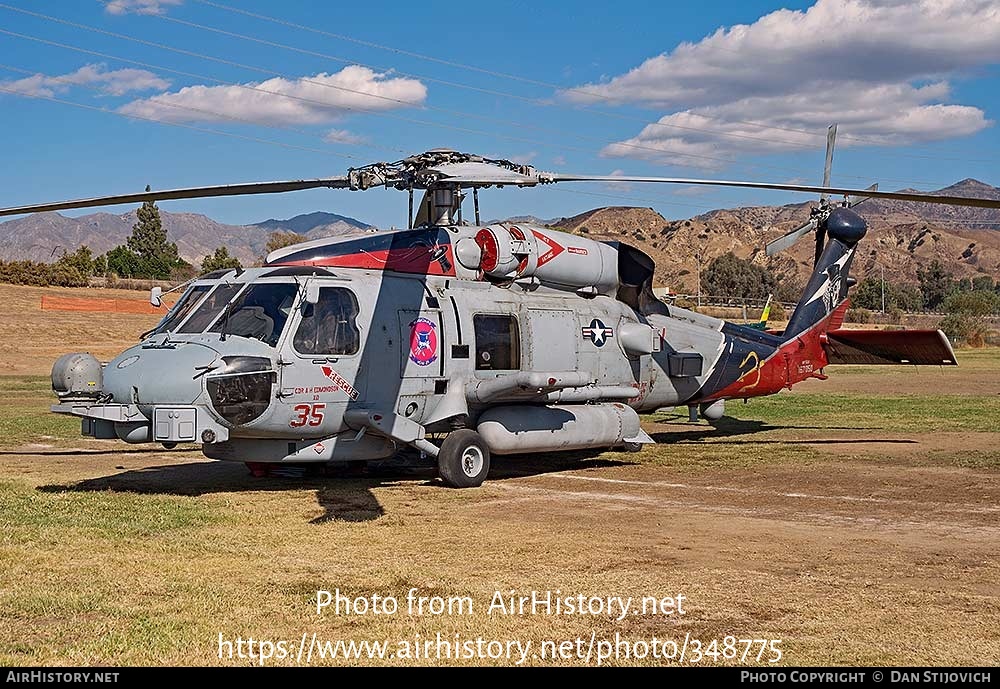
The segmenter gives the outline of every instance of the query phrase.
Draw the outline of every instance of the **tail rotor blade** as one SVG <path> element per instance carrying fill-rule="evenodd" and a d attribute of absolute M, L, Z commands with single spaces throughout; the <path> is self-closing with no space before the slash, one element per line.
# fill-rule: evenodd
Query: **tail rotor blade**
<path fill-rule="evenodd" d="M 814 266 L 818 264 L 824 248 L 827 231 L 826 230 L 826 217 L 821 222 L 817 223 L 814 262 Z"/>
<path fill-rule="evenodd" d="M 853 195 L 848 197 L 847 202 L 847 207 L 853 207 L 870 199 L 871 197 L 860 195 Z M 877 182 L 867 188 L 868 191 L 877 191 L 879 186 Z"/>
<path fill-rule="evenodd" d="M 830 187 L 833 157 L 836 140 L 838 125 L 833 123 L 828 129 L 827 144 L 822 187 Z M 824 192 L 821 196 L 821 201 L 825 201 L 828 195 Z"/>
<path fill-rule="evenodd" d="M 765 252 L 767 256 L 772 256 L 789 248 L 805 235 L 817 228 L 817 221 L 812 219 L 799 227 L 787 233 L 781 237 L 767 244 L 765 248 Z"/>

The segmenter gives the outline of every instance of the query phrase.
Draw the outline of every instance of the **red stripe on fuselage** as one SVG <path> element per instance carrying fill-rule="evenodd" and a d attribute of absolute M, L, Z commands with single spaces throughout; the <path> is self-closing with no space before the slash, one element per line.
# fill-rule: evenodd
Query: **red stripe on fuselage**
<path fill-rule="evenodd" d="M 823 319 L 810 328 L 784 343 L 763 362 L 754 362 L 752 353 L 739 366 L 748 366 L 747 371 L 735 382 L 723 389 L 706 397 L 706 400 L 753 397 L 774 394 L 785 388 L 790 388 L 795 384 L 810 378 L 826 378 L 819 370 L 829 364 L 823 343 L 826 333 L 842 324 L 850 301 L 845 300 Z"/>
<path fill-rule="evenodd" d="M 444 259 L 449 268 L 445 269 L 441 261 L 432 259 L 426 248 L 409 248 L 392 250 L 365 251 L 348 254 L 343 254 L 307 260 L 279 260 L 269 266 L 308 266 L 358 268 L 373 270 L 387 270 L 405 273 L 446 276 L 455 276 L 454 260 L 450 245 L 445 250 Z"/>

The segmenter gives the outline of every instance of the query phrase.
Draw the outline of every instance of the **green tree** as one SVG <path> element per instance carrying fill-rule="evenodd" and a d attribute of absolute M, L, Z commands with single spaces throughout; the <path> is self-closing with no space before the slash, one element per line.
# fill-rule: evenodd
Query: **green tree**
<path fill-rule="evenodd" d="M 860 282 L 852 291 L 850 295 L 852 308 L 864 309 L 876 311 L 880 311 L 882 307 L 882 299 L 883 281 L 877 278 L 867 277 Z M 891 292 L 888 285 L 886 285 L 886 308 L 889 309 L 893 305 L 890 300 Z"/>
<path fill-rule="evenodd" d="M 306 237 L 295 232 L 280 230 L 270 234 L 267 241 L 265 251 L 268 254 L 279 249 L 306 241 Z"/>
<path fill-rule="evenodd" d="M 923 303 L 923 296 L 921 292 L 917 287 L 910 285 L 899 285 L 893 287 L 895 306 L 905 312 L 915 312 L 921 310 Z"/>
<path fill-rule="evenodd" d="M 92 270 L 93 275 L 100 277 L 106 275 L 108 269 L 107 264 L 107 259 L 105 255 L 101 254 L 93 259 Z"/>
<path fill-rule="evenodd" d="M 60 264 L 58 262 L 49 267 L 49 284 L 57 286 L 74 287 L 82 287 L 88 285 L 88 276 L 82 272 L 79 268 L 68 264 Z"/>
<path fill-rule="evenodd" d="M 94 274 L 94 260 L 92 252 L 87 245 L 82 245 L 74 253 L 70 254 L 65 253 L 56 261 L 55 266 L 59 268 L 69 268 L 75 270 L 86 279 Z"/>
<path fill-rule="evenodd" d="M 777 279 L 770 271 L 751 262 L 736 257 L 732 251 L 714 258 L 701 275 L 701 287 L 704 294 L 737 298 L 762 298 L 776 291 Z"/>
<path fill-rule="evenodd" d="M 993 292 L 985 291 L 974 291 L 960 292 L 950 295 L 944 302 L 944 307 L 948 313 L 954 313 L 977 317 L 984 317 L 1000 312 L 1000 296 Z"/>
<path fill-rule="evenodd" d="M 934 258 L 926 269 L 922 266 L 918 267 L 917 275 L 925 307 L 933 309 L 941 306 L 952 289 L 953 281 L 953 275 L 947 271 L 941 262 Z"/>
<path fill-rule="evenodd" d="M 154 201 L 145 201 L 137 212 L 137 221 L 124 247 L 138 258 L 137 270 L 133 277 L 143 277 L 159 279 L 168 279 L 174 270 L 182 265 L 176 244 L 168 241 L 166 230 L 162 227 L 162 221 L 159 210 Z M 150 191 L 148 184 L 145 191 Z"/>
<path fill-rule="evenodd" d="M 972 279 L 972 289 L 978 291 L 990 291 L 994 289 L 994 282 L 992 277 L 988 275 L 981 275 Z"/>
<path fill-rule="evenodd" d="M 225 269 L 240 269 L 242 266 L 239 260 L 229 254 L 227 247 L 223 246 L 217 248 L 214 253 L 204 257 L 201 266 L 202 273 L 208 273 L 216 270 Z"/>
<path fill-rule="evenodd" d="M 961 342 L 973 347 L 979 347 L 984 345 L 990 329 L 988 318 L 991 314 L 1000 312 L 1000 295 L 990 291 L 976 291 L 958 292 L 949 296 L 943 303 L 948 315 L 939 322 L 938 327 L 954 341 Z"/>
<path fill-rule="evenodd" d="M 106 253 L 106 263 L 107 271 L 113 273 L 119 277 L 128 278 L 143 277 L 140 261 L 139 257 L 125 246 L 118 246 Z"/>
<path fill-rule="evenodd" d="M 923 305 L 923 297 L 919 290 L 909 285 L 897 285 L 885 280 L 885 309 L 886 313 L 896 310 L 911 312 L 920 310 Z M 881 278 L 869 277 L 862 280 L 851 292 L 851 303 L 853 307 L 877 311 L 882 311 L 882 291 L 883 287 Z"/>

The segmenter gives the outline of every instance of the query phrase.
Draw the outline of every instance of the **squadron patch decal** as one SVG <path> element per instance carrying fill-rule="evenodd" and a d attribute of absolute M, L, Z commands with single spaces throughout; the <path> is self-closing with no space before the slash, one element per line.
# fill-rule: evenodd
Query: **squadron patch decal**
<path fill-rule="evenodd" d="M 419 366 L 426 366 L 431 364 L 437 359 L 438 339 L 435 322 L 422 317 L 413 321 L 410 325 L 411 330 L 409 359 Z"/>

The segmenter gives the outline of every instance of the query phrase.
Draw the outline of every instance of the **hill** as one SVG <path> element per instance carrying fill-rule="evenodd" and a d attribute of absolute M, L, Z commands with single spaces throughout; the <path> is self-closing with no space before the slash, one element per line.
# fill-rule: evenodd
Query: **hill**
<path fill-rule="evenodd" d="M 290 231 L 307 236 L 312 239 L 328 236 L 334 236 L 356 232 L 374 230 L 373 226 L 351 217 L 325 212 L 313 212 L 282 220 L 271 219 L 251 225 L 271 232 L 276 231 Z"/>
<path fill-rule="evenodd" d="M 712 211 L 683 220 L 668 221 L 651 208 L 623 207 L 600 208 L 558 221 L 552 226 L 596 239 L 612 239 L 631 243 L 648 252 L 657 263 L 657 282 L 677 291 L 694 290 L 699 263 L 703 267 L 716 257 L 729 251 L 803 283 L 811 270 L 814 243 L 806 237 L 788 251 L 769 259 L 764 253 L 764 245 L 808 219 L 811 202 L 779 206 L 756 206 Z M 1000 278 L 1000 210 L 945 206 L 886 200 L 869 200 L 856 208 L 870 224 L 870 231 L 854 263 L 853 274 L 860 279 L 882 271 L 902 282 L 916 282 L 917 268 L 937 258 L 959 277 L 986 274 Z M 946 194 L 1000 199 L 1000 189 L 969 178 L 939 191 Z"/>

